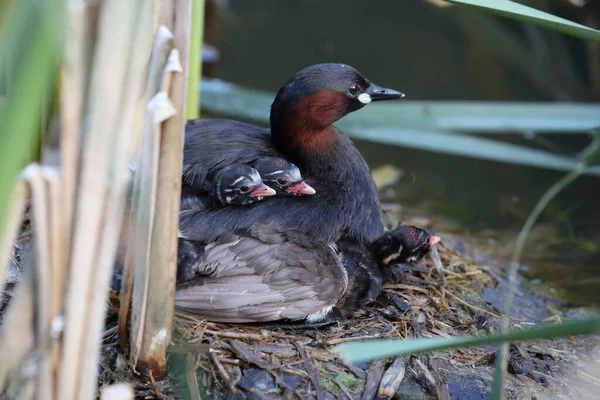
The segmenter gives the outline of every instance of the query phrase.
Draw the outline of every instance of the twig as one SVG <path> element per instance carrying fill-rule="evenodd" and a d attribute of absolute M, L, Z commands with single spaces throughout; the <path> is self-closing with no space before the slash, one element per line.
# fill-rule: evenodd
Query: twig
<path fill-rule="evenodd" d="M 256 354 L 249 349 L 241 342 L 234 339 L 228 341 L 232 351 L 240 358 L 243 359 L 249 363 L 253 364 L 257 366 L 262 369 L 269 370 L 274 368 L 279 365 L 269 363 L 262 360 L 260 356 Z"/>
<path fill-rule="evenodd" d="M 368 372 L 367 379 L 363 393 L 362 400 L 369 400 L 374 398 L 380 385 L 381 380 L 383 376 L 384 370 L 384 360 L 379 359 L 373 362 Z"/>
<path fill-rule="evenodd" d="M 156 398 L 161 399 L 162 397 L 162 396 L 158 387 L 151 371 L 148 374 L 150 380 L 155 394 L 156 396 Z"/>
<path fill-rule="evenodd" d="M 196 323 L 191 327 L 184 330 L 183 336 L 187 339 L 189 343 L 193 343 L 197 342 L 202 341 L 205 331 L 207 327 L 205 322 L 199 322 L 201 323 Z"/>
<path fill-rule="evenodd" d="M 448 307 L 448 305 L 445 299 L 445 296 L 446 290 L 444 286 L 442 286 L 442 290 L 441 292 L 434 286 L 430 286 L 427 288 L 431 290 L 434 292 L 439 296 L 440 300 L 442 303 L 443 307 L 447 309 Z"/>
<path fill-rule="evenodd" d="M 209 356 L 215 367 L 216 367 L 217 371 L 229 388 L 230 392 L 233 394 L 237 394 L 238 392 L 237 388 L 233 385 L 229 376 L 227 372 L 219 360 L 215 351 L 211 349 L 209 352 Z"/>
<path fill-rule="evenodd" d="M 240 361 L 241 360 L 237 359 L 221 358 L 220 360 L 222 363 L 234 365 L 240 365 Z"/>
<path fill-rule="evenodd" d="M 344 384 L 339 381 L 339 380 L 323 371 L 320 373 L 327 379 L 331 381 L 337 385 L 347 397 L 350 400 L 354 399 L 353 398 L 351 394 Z"/>
<path fill-rule="evenodd" d="M 104 331 L 103 336 L 103 341 L 108 339 L 114 336 L 114 335 L 117 331 L 117 326 L 114 326 Z"/>
<path fill-rule="evenodd" d="M 302 346 L 297 342 L 295 340 L 294 344 L 298 351 L 300 357 L 304 362 L 304 366 L 315 388 L 317 400 L 323 400 L 324 396 L 321 385 L 321 382 L 317 373 L 315 369 Z"/>
<path fill-rule="evenodd" d="M 294 389 L 288 385 L 285 381 L 282 380 L 277 372 L 273 369 L 273 370 L 266 371 L 270 373 L 270 374 L 274 379 L 277 387 L 281 387 L 285 390 L 286 390 L 290 392 L 294 392 Z M 285 396 L 282 397 L 286 398 Z"/>
<path fill-rule="evenodd" d="M 424 374 L 425 379 L 430 383 L 431 387 L 436 387 L 436 381 L 429 369 L 420 359 L 416 358 L 414 360 L 416 364 L 420 367 Z"/>
<path fill-rule="evenodd" d="M 343 338 L 336 339 L 332 339 L 325 342 L 328 345 L 335 345 L 341 343 L 347 342 L 358 341 L 369 339 L 377 339 L 382 337 L 382 335 L 366 335 L 364 336 L 359 336 Z"/>
<path fill-rule="evenodd" d="M 404 284 L 391 284 L 389 285 L 385 285 L 384 288 L 387 289 L 400 289 L 411 290 L 427 294 L 429 293 L 428 290 L 417 286 Z"/>
<path fill-rule="evenodd" d="M 450 276 L 447 277 L 447 279 L 457 279 L 466 277 L 471 276 L 478 275 L 483 273 L 483 271 L 479 270 L 475 271 L 471 271 L 463 273 L 457 273 L 450 271 L 446 270 L 446 271 Z"/>
<path fill-rule="evenodd" d="M 342 364 L 349 370 L 358 378 L 364 380 L 366 379 L 367 375 L 365 371 L 358 367 L 352 364 L 347 362 L 342 358 L 340 358 L 339 361 Z"/>
<path fill-rule="evenodd" d="M 302 360 L 296 360 L 298 361 L 288 362 L 284 365 L 283 364 L 275 367 L 269 370 L 270 372 L 276 370 L 276 369 L 280 369 L 284 370 L 284 368 L 288 368 L 288 367 L 297 365 L 302 364 L 305 362 Z"/>
<path fill-rule="evenodd" d="M 485 313 L 499 319 L 502 319 L 502 316 L 486 310 L 482 308 L 472 305 L 463 300 L 457 296 L 450 292 L 446 292 L 446 294 L 450 296 L 459 302 L 467 307 L 483 313 Z"/>
<path fill-rule="evenodd" d="M 436 246 L 432 246 L 434 247 L 431 250 L 430 255 L 437 272 L 440 277 L 442 281 L 442 284 L 445 285 L 446 283 L 446 279 L 444 271 L 444 267 L 442 262 L 438 251 Z"/>
<path fill-rule="evenodd" d="M 405 363 L 403 358 L 399 357 L 394 360 L 389 368 L 385 372 L 382 377 L 381 382 L 379 386 L 378 395 L 380 397 L 392 398 L 396 393 L 404 377 L 405 373 Z"/>
<path fill-rule="evenodd" d="M 288 368 L 289 365 L 294 365 L 299 364 L 298 362 L 294 362 L 289 364 L 285 366 L 282 365 L 281 371 L 287 372 L 291 374 L 297 375 L 303 378 L 307 378 L 309 377 L 308 373 L 302 370 L 297 369 L 293 368 Z M 304 361 L 300 360 L 301 361 L 300 363 Z"/>
<path fill-rule="evenodd" d="M 296 352 L 292 346 L 281 345 L 275 344 L 255 344 L 254 347 L 257 351 L 271 354 L 275 354 L 280 357 L 285 358 L 289 358 L 295 356 Z"/>
<path fill-rule="evenodd" d="M 211 334 L 217 336 L 225 338 L 239 339 L 256 340 L 264 340 L 270 336 L 264 336 L 260 334 L 243 333 L 237 332 L 217 331 L 206 329 L 204 332 L 207 334 Z"/>
<path fill-rule="evenodd" d="M 448 384 L 443 381 L 439 372 L 437 360 L 430 360 L 428 356 L 429 363 L 434 375 L 435 381 L 436 393 L 439 400 L 450 400 L 449 389 Z"/>

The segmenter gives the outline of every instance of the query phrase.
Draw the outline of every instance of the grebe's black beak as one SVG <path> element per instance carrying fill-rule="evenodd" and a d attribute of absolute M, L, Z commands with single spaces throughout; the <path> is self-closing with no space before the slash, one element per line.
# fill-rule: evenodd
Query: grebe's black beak
<path fill-rule="evenodd" d="M 405 94 L 394 89 L 384 88 L 372 83 L 369 87 L 365 92 L 369 95 L 372 101 L 379 101 L 396 99 L 405 97 Z"/>

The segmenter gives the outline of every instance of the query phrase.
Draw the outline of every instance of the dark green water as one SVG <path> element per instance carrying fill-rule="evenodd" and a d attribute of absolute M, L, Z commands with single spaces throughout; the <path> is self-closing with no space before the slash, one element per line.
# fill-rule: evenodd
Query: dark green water
<path fill-rule="evenodd" d="M 253 88 L 275 91 L 296 71 L 307 65 L 323 62 L 343 62 L 355 67 L 374 82 L 403 91 L 412 100 L 424 100 L 589 101 L 592 95 L 586 88 L 585 43 L 538 30 L 504 19 L 459 7 L 439 8 L 423 0 L 371 1 L 345 0 L 315 1 L 267 0 L 257 1 L 233 0 L 223 12 L 221 23 L 221 60 L 217 67 L 217 77 Z M 561 173 L 363 142 L 356 142 L 372 169 L 388 163 L 404 170 L 404 176 L 394 188 L 397 201 L 404 205 L 423 207 L 425 212 L 449 217 L 461 223 L 464 229 L 475 232 L 490 229 L 516 233 L 540 196 L 552 183 L 561 177 Z M 600 188 L 599 178 L 583 177 L 552 202 L 542 221 L 557 226 L 546 259 L 564 266 L 585 266 L 583 278 L 597 276 L 600 271 L 600 215 L 597 211 Z M 517 135 L 496 137 L 544 148 L 548 146 L 559 149 L 564 154 L 574 154 L 589 142 L 585 136 L 554 135 L 532 140 Z M 565 68 L 544 64 L 544 55 L 536 56 L 536 34 L 563 52 Z M 539 262 L 537 269 L 544 269 L 544 278 L 551 279 L 546 263 Z M 563 9 L 564 16 L 569 18 L 571 9 Z M 590 289 L 597 291 L 597 284 Z"/>

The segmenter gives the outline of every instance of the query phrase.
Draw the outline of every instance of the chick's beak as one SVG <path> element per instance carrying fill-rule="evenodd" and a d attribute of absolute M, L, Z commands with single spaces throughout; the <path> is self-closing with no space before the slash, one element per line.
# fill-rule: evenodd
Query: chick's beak
<path fill-rule="evenodd" d="M 433 235 L 432 234 L 429 238 L 429 243 L 430 247 L 433 246 L 439 242 L 440 242 L 441 238 L 437 236 Z"/>
<path fill-rule="evenodd" d="M 381 87 L 373 83 L 371 83 L 370 87 L 365 91 L 370 97 L 371 101 L 376 101 L 389 100 L 401 98 L 405 97 L 405 94 L 396 90 L 392 89 L 386 88 Z"/>
<path fill-rule="evenodd" d="M 250 194 L 250 196 L 258 198 L 273 196 L 276 194 L 275 190 L 264 184 L 260 186 L 259 186 L 253 190 Z"/>
<path fill-rule="evenodd" d="M 287 192 L 294 195 L 313 195 L 316 193 L 315 189 L 310 186 L 303 181 L 300 182 L 291 186 L 286 189 Z"/>

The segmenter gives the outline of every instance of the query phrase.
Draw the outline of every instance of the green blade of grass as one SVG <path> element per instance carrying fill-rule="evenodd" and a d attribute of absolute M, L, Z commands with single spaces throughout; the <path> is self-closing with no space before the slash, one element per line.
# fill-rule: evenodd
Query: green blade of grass
<path fill-rule="evenodd" d="M 576 130 L 600 125 L 600 107 L 594 106 L 555 105 L 491 104 L 440 102 L 399 102 L 393 105 L 379 104 L 370 106 L 339 121 L 336 125 L 351 137 L 403 147 L 492 161 L 570 172 L 577 164 L 577 160 L 545 151 L 446 130 L 444 128 L 470 127 L 470 129 L 483 128 L 493 131 L 510 127 L 550 129 L 554 126 L 569 127 Z M 216 80 L 203 80 L 202 108 L 237 118 L 249 119 L 264 123 L 269 122 L 269 109 L 274 95 L 242 88 L 232 84 Z M 600 166 L 587 169 L 585 174 L 600 175 Z"/>
<path fill-rule="evenodd" d="M 497 400 L 505 399 L 504 384 L 510 347 L 510 342 L 506 342 L 499 345 L 495 354 L 495 361 L 494 376 L 490 395 L 490 399 Z"/>
<path fill-rule="evenodd" d="M 360 139 L 416 149 L 453 155 L 525 166 L 535 167 L 559 171 L 569 171 L 576 167 L 578 163 L 577 159 L 557 155 L 549 152 L 475 136 L 451 132 L 382 128 L 369 129 L 363 128 L 345 130 L 350 136 Z M 585 170 L 584 174 L 600 176 L 600 165 Z"/>
<path fill-rule="evenodd" d="M 446 0 L 447 2 L 459 5 L 469 6 L 485 10 L 485 11 L 514 19 L 519 21 L 528 22 L 550 29 L 554 30 L 583 39 L 590 40 L 600 41 L 600 31 L 588 27 L 518 3 L 507 0 Z"/>
<path fill-rule="evenodd" d="M 192 5 L 192 18 L 191 27 L 192 29 L 190 41 L 190 51 L 188 63 L 189 67 L 187 92 L 186 119 L 193 119 L 198 118 L 200 110 L 199 105 L 200 91 L 196 89 L 201 76 L 202 64 L 202 51 L 204 27 L 204 18 L 205 0 L 193 0 Z"/>
<path fill-rule="evenodd" d="M 591 104 L 503 102 L 469 101 L 400 101 L 394 103 L 390 102 L 368 107 L 360 112 L 348 115 L 343 121 L 349 125 L 376 127 L 381 126 L 398 126 L 421 129 L 450 130 L 473 133 L 516 134 L 535 132 L 552 133 L 584 133 L 600 125 L 600 106 Z"/>
<path fill-rule="evenodd" d="M 335 349 L 347 362 L 354 363 L 383 358 L 400 356 L 415 353 L 462 347 L 504 343 L 505 342 L 521 341 L 545 339 L 564 336 L 592 334 L 600 332 L 600 316 L 583 320 L 571 321 L 556 325 L 547 325 L 521 330 L 515 330 L 510 332 L 478 337 L 471 336 L 447 338 L 437 338 L 398 340 L 371 340 L 341 344 Z"/>
<path fill-rule="evenodd" d="M 394 127 L 439 130 L 451 130 L 476 133 L 522 133 L 527 132 L 562 133 L 585 133 L 591 129 L 600 126 L 600 106 L 595 104 L 511 102 L 447 101 L 401 101 L 370 105 L 359 112 L 350 114 L 336 124 L 343 129 L 350 129 L 360 127 Z M 220 80 L 204 78 L 202 82 L 202 106 L 210 111 L 241 118 L 246 118 L 265 123 L 269 122 L 269 109 L 276 94 L 246 88 Z"/>
<path fill-rule="evenodd" d="M 31 27 L 28 38 L 19 50 L 20 54 L 18 65 L 11 65 L 12 77 L 5 105 L 0 112 L 0 157 L 3 167 L 0 171 L 0 226 L 4 226 L 5 212 L 15 178 L 25 163 L 27 155 L 32 147 L 36 145 L 41 110 L 52 89 L 52 81 L 56 76 L 55 72 L 60 49 L 59 35 L 61 25 L 60 2 L 55 0 L 46 2 L 18 2 L 15 7 L 30 8 L 32 13 L 21 12 L 13 14 L 23 16 L 23 21 L 13 21 L 8 29 L 18 29 L 23 26 Z M 5 51 L 10 51 L 10 46 L 2 46 L 0 59 L 4 59 Z M 12 38 L 12 31 L 5 33 Z M 38 18 L 31 20 L 31 14 Z"/>

